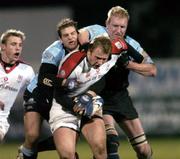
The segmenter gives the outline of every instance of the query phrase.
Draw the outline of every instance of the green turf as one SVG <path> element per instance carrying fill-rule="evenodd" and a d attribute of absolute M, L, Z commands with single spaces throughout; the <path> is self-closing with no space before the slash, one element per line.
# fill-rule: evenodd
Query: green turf
<path fill-rule="evenodd" d="M 163 138 L 159 139 L 149 139 L 151 144 L 153 148 L 154 154 L 154 159 L 180 159 L 180 138 Z M 17 147 L 20 145 L 16 143 L 11 144 L 9 143 L 4 143 L 0 145 L 0 159 L 15 159 L 17 154 Z M 120 150 L 121 158 L 124 159 L 136 159 L 135 154 L 128 142 L 126 140 L 122 140 L 121 143 Z M 80 156 L 80 159 L 91 159 L 92 156 L 90 150 L 88 146 L 85 142 L 79 142 L 77 150 Z M 49 152 L 45 152 L 39 153 L 39 155 L 38 159 L 58 159 L 58 157 L 56 151 L 47 151 Z"/>

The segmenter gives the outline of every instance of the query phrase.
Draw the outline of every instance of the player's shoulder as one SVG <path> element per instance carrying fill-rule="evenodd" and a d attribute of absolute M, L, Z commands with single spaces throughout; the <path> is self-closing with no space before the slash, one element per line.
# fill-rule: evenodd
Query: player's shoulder
<path fill-rule="evenodd" d="M 19 60 L 18 62 L 17 60 L 16 69 L 13 69 L 14 72 L 21 75 L 21 76 L 25 78 L 23 78 L 24 81 L 28 80 L 28 81 L 33 78 L 35 74 L 34 71 L 33 67 L 29 64 L 21 60 Z"/>
<path fill-rule="evenodd" d="M 102 35 L 107 36 L 108 36 L 107 29 L 105 27 L 98 24 L 93 24 L 95 25 L 90 25 L 86 27 L 83 28 L 89 32 L 89 39 L 92 40 L 98 36 Z"/>
<path fill-rule="evenodd" d="M 94 28 L 99 29 L 102 28 L 100 29 L 105 29 L 105 27 L 101 25 L 97 24 L 92 24 L 94 25 L 90 25 L 83 28 Z"/>
<path fill-rule="evenodd" d="M 135 49 L 136 51 L 141 52 L 143 51 L 143 49 L 138 41 L 131 37 L 127 35 L 125 37 L 125 41 Z"/>
<path fill-rule="evenodd" d="M 17 66 L 15 67 L 19 67 L 18 68 L 24 71 L 27 70 L 32 70 L 33 72 L 33 68 L 29 63 L 22 60 L 18 60 L 17 62 Z"/>
<path fill-rule="evenodd" d="M 17 63 L 18 64 L 20 64 L 27 67 L 33 67 L 30 65 L 31 64 L 26 61 L 22 60 L 18 60 Z"/>
<path fill-rule="evenodd" d="M 131 44 L 134 45 L 132 44 L 136 44 L 140 45 L 138 41 L 131 37 L 127 35 L 125 37 L 125 41 L 131 45 Z"/>
<path fill-rule="evenodd" d="M 60 65 L 61 65 L 59 72 L 58 77 L 65 78 L 66 78 L 75 70 L 79 68 L 78 66 L 79 66 L 82 61 L 84 61 L 85 57 L 86 57 L 87 53 L 83 51 L 74 51 L 70 53 L 65 56 L 65 58 L 63 58 L 63 60 Z"/>
<path fill-rule="evenodd" d="M 44 50 L 43 54 L 53 54 L 51 55 L 55 56 L 60 53 L 63 52 L 64 52 L 64 48 L 62 43 L 58 40 L 54 42 Z"/>
<path fill-rule="evenodd" d="M 65 54 L 65 50 L 63 44 L 58 40 L 54 42 L 51 45 L 45 49 L 42 55 L 41 63 L 48 63 L 53 64 L 57 66 L 61 60 L 64 56 Z"/>
<path fill-rule="evenodd" d="M 58 40 L 55 41 L 46 48 L 45 50 L 58 49 L 62 49 L 63 48 L 63 44 Z"/>

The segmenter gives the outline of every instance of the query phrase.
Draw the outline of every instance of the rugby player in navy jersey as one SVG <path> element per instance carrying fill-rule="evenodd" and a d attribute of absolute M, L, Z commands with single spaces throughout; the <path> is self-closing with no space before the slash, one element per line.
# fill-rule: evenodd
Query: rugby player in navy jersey
<path fill-rule="evenodd" d="M 24 144 L 20 146 L 18 154 L 17 159 L 36 159 L 38 151 L 50 150 L 54 150 L 55 148 L 52 138 L 50 138 L 37 144 L 40 135 L 40 131 L 43 119 L 49 120 L 49 111 L 51 107 L 52 102 L 53 90 L 56 85 L 59 85 L 60 81 L 56 77 L 58 69 L 59 64 L 65 55 L 71 51 L 75 50 L 79 47 L 77 38 L 78 36 L 77 23 L 71 19 L 65 18 L 58 23 L 57 27 L 57 31 L 59 39 L 46 48 L 42 55 L 41 64 L 38 74 L 28 86 L 24 94 L 24 106 L 25 110 L 24 119 L 25 135 L 25 139 Z"/>
<path fill-rule="evenodd" d="M 119 37 L 124 38 L 128 45 L 128 52 L 122 55 L 118 60 L 116 64 L 107 74 L 104 79 L 95 84 L 92 89 L 96 92 L 100 92 L 100 96 L 104 99 L 103 113 L 104 113 L 103 117 L 105 124 L 107 136 L 107 145 L 108 159 L 120 159 L 118 152 L 119 143 L 118 132 L 116 131 L 114 123 L 117 122 L 121 127 L 127 136 L 131 144 L 137 155 L 138 159 L 152 159 L 152 151 L 150 145 L 147 140 L 146 136 L 137 112 L 133 104 L 127 88 L 128 88 L 129 84 L 128 77 L 130 71 L 133 71 L 144 76 L 149 76 L 153 77 L 156 76 L 157 69 L 153 61 L 146 51 L 142 48 L 138 42 L 126 34 L 127 26 L 128 28 L 129 15 L 126 9 L 119 6 L 115 6 L 110 9 L 108 13 L 106 23 L 106 27 L 98 25 L 92 25 L 84 28 L 79 31 L 79 40 L 81 44 L 86 43 L 94 39 L 96 36 L 103 35 L 109 36 L 111 39 L 115 39 Z M 105 85 L 103 89 L 103 84 Z"/>

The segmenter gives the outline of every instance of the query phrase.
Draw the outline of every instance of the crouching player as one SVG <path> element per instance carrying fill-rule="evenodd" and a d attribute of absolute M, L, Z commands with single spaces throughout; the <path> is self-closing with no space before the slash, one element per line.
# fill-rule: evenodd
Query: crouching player
<path fill-rule="evenodd" d="M 87 51 L 79 51 L 73 52 L 67 55 L 63 60 L 60 65 L 58 77 L 64 79 L 62 83 L 66 83 L 64 89 L 55 87 L 55 92 L 52 107 L 50 111 L 50 118 L 49 122 L 53 135 L 56 148 L 60 158 L 64 158 L 71 159 L 75 158 L 76 144 L 78 135 L 81 131 L 91 148 L 94 158 L 99 159 L 107 159 L 106 144 L 106 135 L 104 123 L 102 119 L 102 107 L 103 101 L 101 97 L 97 96 L 95 92 L 88 90 L 89 87 L 99 80 L 113 67 L 122 51 L 127 48 L 126 43 L 122 44 L 117 53 L 110 55 L 112 48 L 110 39 L 103 36 L 101 36 L 94 39 L 93 43 L 90 43 Z M 76 80 L 75 84 L 70 85 L 70 80 Z M 119 41 L 120 44 L 125 41 Z"/>

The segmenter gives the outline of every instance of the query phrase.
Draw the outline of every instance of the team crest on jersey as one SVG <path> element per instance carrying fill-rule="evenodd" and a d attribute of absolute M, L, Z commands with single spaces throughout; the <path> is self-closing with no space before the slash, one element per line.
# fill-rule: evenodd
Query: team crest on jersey
<path fill-rule="evenodd" d="M 2 84 L 7 83 L 8 79 L 8 77 L 1 77 L 0 80 L 0 84 Z"/>

